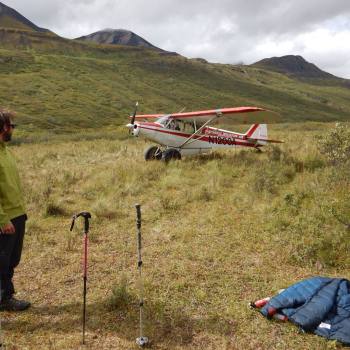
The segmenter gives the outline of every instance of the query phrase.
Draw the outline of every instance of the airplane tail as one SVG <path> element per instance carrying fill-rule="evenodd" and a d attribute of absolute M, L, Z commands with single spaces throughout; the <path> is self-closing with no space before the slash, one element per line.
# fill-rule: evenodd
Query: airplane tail
<path fill-rule="evenodd" d="M 265 124 L 253 124 L 246 133 L 245 135 L 247 139 L 251 141 L 255 141 L 257 145 L 265 145 L 268 143 L 283 143 L 283 141 L 275 140 L 268 139 L 267 125 Z"/>

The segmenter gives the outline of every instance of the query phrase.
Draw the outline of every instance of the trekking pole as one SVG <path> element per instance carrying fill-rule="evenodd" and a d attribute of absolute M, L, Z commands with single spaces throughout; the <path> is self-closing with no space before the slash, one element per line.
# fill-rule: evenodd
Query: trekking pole
<path fill-rule="evenodd" d="M 143 292 L 142 269 L 142 257 L 141 253 L 142 247 L 141 224 L 141 206 L 138 204 L 135 205 L 137 216 L 137 221 L 136 219 L 137 227 L 137 231 L 138 253 L 138 260 L 139 282 L 139 319 L 140 335 L 136 340 L 136 344 L 137 344 L 142 347 L 146 345 L 148 342 L 148 338 L 144 336 L 143 335 L 143 307 L 144 303 L 143 296 Z"/>
<path fill-rule="evenodd" d="M 81 215 L 84 219 L 84 225 L 83 248 L 83 329 L 82 342 L 84 346 L 85 344 L 85 334 L 86 312 L 86 303 L 87 281 L 87 265 L 88 245 L 88 241 L 89 221 L 90 217 L 91 219 L 91 214 L 88 212 L 82 212 L 73 216 L 70 231 L 72 231 L 75 223 L 75 220 Z"/>

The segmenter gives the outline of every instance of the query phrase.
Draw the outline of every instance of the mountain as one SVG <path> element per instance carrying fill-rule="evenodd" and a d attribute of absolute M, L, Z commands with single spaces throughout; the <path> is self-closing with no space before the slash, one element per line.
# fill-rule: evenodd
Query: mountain
<path fill-rule="evenodd" d="M 105 30 L 98 31 L 89 35 L 84 36 L 74 39 L 76 40 L 93 42 L 101 44 L 110 44 L 121 45 L 136 46 L 146 48 L 151 48 L 162 51 L 161 49 L 153 45 L 141 37 L 134 33 L 130 31 L 122 29 L 103 29 Z"/>
<path fill-rule="evenodd" d="M 0 2 L 0 27 L 4 28 L 8 28 L 26 30 L 38 32 L 51 32 L 47 29 L 39 27 L 23 16 L 15 10 L 11 8 Z"/>
<path fill-rule="evenodd" d="M 285 55 L 287 56 L 267 58 L 259 61 L 251 65 L 255 67 L 266 69 L 281 73 L 286 74 L 293 77 L 307 79 L 309 78 L 314 79 L 341 79 L 331 74 L 321 70 L 314 64 L 306 61 L 303 57 L 299 56 L 291 55 Z"/>
<path fill-rule="evenodd" d="M 88 40 L 71 40 L 60 37 L 37 27 L 22 16 L 1 4 L 1 18 L 11 24 L 0 28 L 0 95 L 1 107 L 16 110 L 19 123 L 25 130 L 41 130 L 45 134 L 50 128 L 54 132 L 71 132 L 76 128 L 98 128 L 102 125 L 124 125 L 136 101 L 140 102 L 140 113 L 169 113 L 183 109 L 194 110 L 247 105 L 264 107 L 280 114 L 283 121 L 295 122 L 308 120 L 319 121 L 350 121 L 350 89 L 337 78 L 324 72 L 329 79 L 322 78 L 318 84 L 312 79 L 296 79 L 298 73 L 312 70 L 309 64 L 302 68 L 295 64 L 284 64 L 282 69 L 270 64 L 262 65 L 258 63 L 251 66 L 210 63 L 200 59 L 188 59 L 179 55 L 170 54 L 159 49 L 152 49 L 147 45 L 142 46 L 97 44 Z M 133 43 L 131 32 L 124 31 L 126 44 L 130 39 Z M 298 62 L 305 64 L 304 60 L 298 58 Z M 319 77 L 321 72 L 316 68 Z"/>
<path fill-rule="evenodd" d="M 0 29 L 0 99 L 2 106 L 16 111 L 19 123 L 24 130 L 37 130 L 69 133 L 76 128 L 98 128 L 102 125 L 124 125 L 133 108 L 135 101 L 140 101 L 140 114 L 155 113 L 169 113 L 181 110 L 186 106 L 186 111 L 235 106 L 260 106 L 279 113 L 283 121 L 294 122 L 309 120 L 316 121 L 350 121 L 350 89 L 341 86 L 315 85 L 272 71 L 255 67 L 208 63 L 179 56 L 164 55 L 161 51 L 139 47 L 118 45 L 97 45 L 92 43 L 65 39 L 43 33 Z M 6 41 L 2 40 L 2 33 L 5 33 Z"/>

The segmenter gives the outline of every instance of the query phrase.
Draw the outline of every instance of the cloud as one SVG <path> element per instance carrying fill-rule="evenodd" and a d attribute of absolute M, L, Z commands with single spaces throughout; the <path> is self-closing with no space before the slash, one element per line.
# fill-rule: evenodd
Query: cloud
<path fill-rule="evenodd" d="M 73 38 L 88 34 L 105 28 L 126 29 L 133 31 L 156 46 L 190 57 L 202 57 L 212 62 L 233 63 L 241 61 L 251 63 L 266 57 L 279 56 L 286 54 L 297 54 L 314 63 L 323 69 L 337 75 L 350 78 L 350 45 L 345 44 L 350 41 L 350 0 L 344 0 L 296 0 L 288 2 L 277 0 L 200 0 L 64 0 L 59 1 L 47 0 L 3 0 L 7 5 L 14 8 L 37 25 L 50 29 L 64 37 Z"/>

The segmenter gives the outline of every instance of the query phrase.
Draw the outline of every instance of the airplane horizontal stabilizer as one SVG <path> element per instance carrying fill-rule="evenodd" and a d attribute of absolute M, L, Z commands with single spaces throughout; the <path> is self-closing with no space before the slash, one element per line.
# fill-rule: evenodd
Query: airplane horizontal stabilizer
<path fill-rule="evenodd" d="M 261 141 L 269 143 L 284 143 L 284 141 L 278 140 L 267 139 L 259 138 L 248 138 L 248 140 L 252 142 L 257 141 Z"/>

